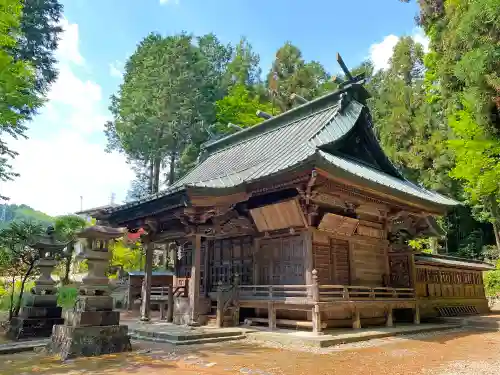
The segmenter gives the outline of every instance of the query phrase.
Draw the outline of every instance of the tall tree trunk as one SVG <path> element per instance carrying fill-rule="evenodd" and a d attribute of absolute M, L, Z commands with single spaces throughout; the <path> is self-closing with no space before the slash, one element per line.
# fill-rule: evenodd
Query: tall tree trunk
<path fill-rule="evenodd" d="M 74 248 L 74 244 L 70 243 L 69 245 L 68 243 L 68 249 L 69 253 L 65 259 L 65 264 L 64 262 L 65 269 L 64 276 L 62 281 L 63 285 L 65 285 L 69 284 L 69 275 L 71 270 L 71 266 Z"/>
<path fill-rule="evenodd" d="M 495 197 L 491 197 L 490 199 L 491 205 L 491 213 L 493 217 L 492 225 L 496 241 L 497 249 L 500 253 L 500 226 L 499 224 L 500 216 L 497 203 Z"/>
<path fill-rule="evenodd" d="M 500 229 L 499 225 L 497 221 L 494 221 L 493 224 L 493 229 L 495 236 L 497 248 L 497 249 L 500 253 Z"/>
<path fill-rule="evenodd" d="M 154 178 L 154 165 L 152 160 L 150 161 L 149 162 L 149 170 L 148 189 L 148 193 L 154 193 L 153 187 L 154 183 L 153 184 Z"/>
<path fill-rule="evenodd" d="M 158 157 L 154 159 L 153 168 L 153 188 L 152 192 L 156 194 L 159 190 L 160 171 L 161 163 L 161 159 Z"/>
<path fill-rule="evenodd" d="M 172 152 L 170 156 L 169 169 L 169 181 L 168 179 L 169 187 L 171 184 L 172 186 L 175 181 L 175 171 L 176 153 L 174 152 Z"/>
<path fill-rule="evenodd" d="M 19 313 L 21 307 L 25 284 L 27 279 L 31 273 L 34 267 L 34 263 L 31 263 L 22 280 L 21 283 L 19 298 L 16 305 L 13 316 L 16 317 L 20 314 Z"/>
<path fill-rule="evenodd" d="M 15 288 L 15 276 L 12 276 L 12 287 L 10 295 L 10 299 L 9 314 L 9 322 L 13 317 L 14 302 Z"/>

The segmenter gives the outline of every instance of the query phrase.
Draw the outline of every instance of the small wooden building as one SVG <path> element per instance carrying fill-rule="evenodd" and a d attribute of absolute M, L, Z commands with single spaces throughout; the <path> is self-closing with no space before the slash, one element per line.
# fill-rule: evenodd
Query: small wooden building
<path fill-rule="evenodd" d="M 176 302 L 175 321 L 205 323 L 218 307 L 218 324 L 239 324 L 245 319 L 268 323 L 271 328 L 281 324 L 310 327 L 317 333 L 326 327 L 352 326 L 356 328 L 366 324 L 392 324 L 393 320 L 411 319 L 418 323 L 423 316 L 484 312 L 488 310 L 480 271 L 492 268 L 487 264 L 448 257 L 417 254 L 408 245 L 408 240 L 422 236 L 443 235 L 435 219 L 459 202 L 416 185 L 404 178 L 384 154 L 374 134 L 372 120 L 365 102 L 369 95 L 359 80 L 354 79 L 344 84 L 342 89 L 301 105 L 252 127 L 204 145 L 197 167 L 167 190 L 146 198 L 101 212 L 99 219 L 113 225 L 146 230 L 150 250 L 154 243 L 167 243 L 177 248 L 175 286 L 182 289 L 189 281 L 189 297 Z"/>

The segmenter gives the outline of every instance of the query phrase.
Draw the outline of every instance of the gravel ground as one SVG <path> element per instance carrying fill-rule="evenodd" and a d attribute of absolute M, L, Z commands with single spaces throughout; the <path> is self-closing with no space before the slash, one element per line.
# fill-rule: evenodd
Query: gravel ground
<path fill-rule="evenodd" d="M 167 374 L 184 375 L 206 374 L 293 375 L 309 374 L 320 375 L 351 374 L 374 375 L 405 375 L 410 374 L 433 375 L 500 375 L 500 332 L 473 331 L 461 329 L 451 331 L 410 335 L 403 337 L 381 339 L 323 349 L 314 349 L 302 347 L 286 347 L 270 344 L 257 345 L 253 342 L 243 341 L 200 346 L 178 347 L 157 343 L 133 342 L 135 351 L 131 353 L 73 360 L 61 363 L 57 358 L 44 357 L 40 354 L 29 353 L 2 356 L 0 363 L 0 375 L 26 375 L 30 374 L 53 375 L 127 375 L 131 374 L 146 375 L 163 375 Z"/>

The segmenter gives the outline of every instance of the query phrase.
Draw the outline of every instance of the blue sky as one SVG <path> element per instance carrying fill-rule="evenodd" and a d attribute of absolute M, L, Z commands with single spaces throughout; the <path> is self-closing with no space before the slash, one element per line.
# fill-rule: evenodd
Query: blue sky
<path fill-rule="evenodd" d="M 415 0 L 408 5 L 396 0 L 311 0 L 307 2 L 275 0 L 66 0 L 63 24 L 65 31 L 57 52 L 60 74 L 58 81 L 52 87 L 46 106 L 30 125 L 29 140 L 12 142 L 21 155 L 12 163 L 21 176 L 14 182 L 0 184 L 0 193 L 10 196 L 13 203 L 24 203 L 50 214 L 61 214 L 78 210 L 82 195 L 84 208 L 107 204 L 113 191 L 118 202 L 124 198 L 133 176 L 122 155 L 104 153 L 105 139 L 102 126 L 109 117 L 108 111 L 109 97 L 119 86 L 124 62 L 141 39 L 152 31 L 169 34 L 185 31 L 198 35 L 214 32 L 223 43 L 237 43 L 241 36 L 246 36 L 260 56 L 262 70 L 267 73 L 277 49 L 288 39 L 301 49 L 306 60 L 318 60 L 333 74 L 339 69 L 335 59 L 336 52 L 340 52 L 349 67 L 370 57 L 378 68 L 383 69 L 398 38 L 403 35 L 412 35 L 421 42 L 425 42 L 422 32 L 415 28 L 414 17 L 418 10 Z"/>

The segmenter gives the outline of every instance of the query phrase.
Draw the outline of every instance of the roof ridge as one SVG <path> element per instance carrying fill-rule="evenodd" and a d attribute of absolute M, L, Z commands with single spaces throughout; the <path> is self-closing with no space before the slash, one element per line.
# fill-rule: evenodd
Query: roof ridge
<path fill-rule="evenodd" d="M 284 123 L 272 128 L 266 130 L 260 133 L 257 133 L 248 138 L 244 138 L 236 142 L 228 144 L 224 147 L 209 153 L 209 155 L 215 155 L 219 153 L 227 150 L 237 145 L 254 140 L 254 139 L 270 133 L 292 125 L 307 118 L 315 116 L 332 109 L 334 107 L 338 107 L 338 103 L 333 103 L 333 104 L 314 112 L 303 115 L 305 116 L 298 117 L 289 122 Z M 335 112 L 328 121 L 329 124 L 338 113 L 339 112 Z M 261 123 L 245 129 L 255 128 L 263 123 Z M 231 137 L 236 134 L 240 133 L 241 131 L 237 133 L 231 134 Z M 220 139 L 223 140 L 224 138 Z"/>
<path fill-rule="evenodd" d="M 277 115 L 260 123 L 224 137 L 202 147 L 211 154 L 219 150 L 221 145 L 222 145 L 226 142 L 233 144 L 232 140 L 242 137 L 249 133 L 256 132 L 266 127 L 282 121 L 287 117 L 306 109 L 311 109 L 311 114 L 317 113 L 319 111 L 314 109 L 316 106 L 324 104 L 329 107 L 328 102 L 332 101 L 343 93 L 360 86 L 358 83 L 350 83 L 342 88 L 328 93 Z M 331 104 L 337 104 L 337 99 L 336 101 Z M 280 125 L 277 126 L 279 129 Z"/>

